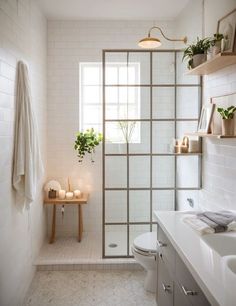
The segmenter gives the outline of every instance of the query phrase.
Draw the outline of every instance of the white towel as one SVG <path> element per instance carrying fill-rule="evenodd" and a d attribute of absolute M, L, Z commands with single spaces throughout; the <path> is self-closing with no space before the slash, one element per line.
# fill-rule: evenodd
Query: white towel
<path fill-rule="evenodd" d="M 214 229 L 209 226 L 209 225 L 197 218 L 197 216 L 193 214 L 188 214 L 183 217 L 183 221 L 195 230 L 200 234 L 202 235 L 207 234 L 215 233 Z M 236 222 L 234 221 L 230 222 L 227 227 L 227 232 L 230 231 L 236 231 Z"/>
<path fill-rule="evenodd" d="M 185 215 L 182 220 L 192 228 L 197 231 L 200 235 L 214 233 L 214 229 L 213 229 L 205 223 L 199 219 L 198 219 L 196 215 Z"/>
<path fill-rule="evenodd" d="M 21 205 L 28 207 L 28 206 L 35 198 L 38 182 L 42 176 L 44 170 L 40 154 L 36 124 L 31 103 L 31 97 L 28 72 L 27 66 L 22 62 L 18 62 L 17 70 L 16 91 L 16 106 L 15 125 L 14 148 L 13 171 L 13 186 L 22 202 Z"/>

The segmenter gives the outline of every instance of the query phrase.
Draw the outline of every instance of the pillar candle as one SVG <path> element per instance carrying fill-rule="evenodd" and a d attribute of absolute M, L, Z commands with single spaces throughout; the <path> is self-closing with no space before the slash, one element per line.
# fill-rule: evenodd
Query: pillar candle
<path fill-rule="evenodd" d="M 74 196 L 73 192 L 66 192 L 66 199 L 70 200 L 73 199 L 73 194 Z"/>
<path fill-rule="evenodd" d="M 66 192 L 64 191 L 66 190 L 59 190 L 58 195 L 59 193 L 59 199 L 65 199 Z"/>
<path fill-rule="evenodd" d="M 74 190 L 74 194 L 76 198 L 80 198 L 81 196 L 81 191 L 79 190 Z"/>

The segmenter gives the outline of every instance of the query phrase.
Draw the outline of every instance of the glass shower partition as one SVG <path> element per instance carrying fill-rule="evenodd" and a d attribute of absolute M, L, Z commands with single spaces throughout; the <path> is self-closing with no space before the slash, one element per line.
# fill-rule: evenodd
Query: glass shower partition
<path fill-rule="evenodd" d="M 132 257 L 130 247 L 134 239 L 141 233 L 158 230 L 153 214 L 153 210 L 177 210 L 178 203 L 197 192 L 201 186 L 200 176 L 201 166 L 200 154 L 174 154 L 172 147 L 173 139 L 184 137 L 184 132 L 196 132 L 201 104 L 201 78 L 194 76 L 185 76 L 186 65 L 182 63 L 182 52 L 178 50 L 160 50 L 154 51 L 132 50 L 103 50 L 103 133 L 104 137 L 103 148 L 103 258 L 120 257 Z"/>

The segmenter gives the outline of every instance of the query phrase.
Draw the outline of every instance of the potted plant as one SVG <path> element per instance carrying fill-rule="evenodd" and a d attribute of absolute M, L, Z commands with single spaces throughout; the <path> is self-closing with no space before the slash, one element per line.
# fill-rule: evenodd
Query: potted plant
<path fill-rule="evenodd" d="M 215 33 L 210 43 L 210 46 L 208 54 L 208 58 L 211 58 L 215 56 L 223 50 L 222 43 L 223 38 L 224 40 L 224 35 L 220 33 Z"/>
<path fill-rule="evenodd" d="M 236 107 L 232 105 L 232 106 L 229 107 L 225 109 L 223 108 L 218 107 L 217 110 L 221 116 L 222 118 L 222 135 L 229 136 L 235 135 L 234 134 L 234 112 L 236 111 Z"/>
<path fill-rule="evenodd" d="M 194 44 L 189 45 L 184 51 L 183 57 L 183 61 L 184 59 L 188 59 L 188 67 L 189 69 L 194 68 L 206 61 L 207 55 L 207 51 L 210 47 L 211 40 L 208 38 L 201 39 L 197 38 L 197 42 Z"/>
<path fill-rule="evenodd" d="M 95 147 L 99 145 L 103 138 L 101 133 L 95 133 L 94 129 L 92 128 L 90 129 L 88 129 L 84 132 L 78 132 L 76 136 L 75 145 L 74 143 L 74 148 L 77 152 L 77 155 L 79 159 L 79 162 L 82 162 L 85 155 L 87 153 L 91 154 L 91 161 L 94 162 L 93 157 L 94 152 L 95 154 Z"/>

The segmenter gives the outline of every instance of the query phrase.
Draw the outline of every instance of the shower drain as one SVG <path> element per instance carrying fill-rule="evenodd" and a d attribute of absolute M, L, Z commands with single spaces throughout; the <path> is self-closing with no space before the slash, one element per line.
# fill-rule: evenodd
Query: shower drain
<path fill-rule="evenodd" d="M 114 243 L 112 243 L 108 245 L 110 246 L 108 247 L 112 248 L 116 248 L 118 245 Z"/>

